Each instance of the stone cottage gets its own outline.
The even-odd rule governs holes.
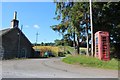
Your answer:
[[[21,30],[19,29],[18,24],[19,26],[19,21],[17,19],[17,12],[15,12],[14,15],[14,17],[12,21],[11,22],[11,28],[8,28],[0,31],[0,36],[2,39],[0,40],[2,43],[0,45],[1,45],[0,48],[1,51],[0,52],[2,59],[6,59],[17,58],[21,58],[23,57],[28,58],[33,56],[34,50],[32,47],[33,47],[31,43]]]

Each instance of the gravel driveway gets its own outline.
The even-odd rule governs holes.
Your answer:
[[[2,61],[2,77],[5,78],[118,78],[118,71],[116,70],[107,70],[94,68],[84,67],[77,65],[72,65],[61,62],[61,58],[48,58],[46,59],[32,59],[16,60],[8,60]]]

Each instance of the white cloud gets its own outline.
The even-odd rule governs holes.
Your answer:
[[[33,27],[37,29],[41,28],[40,27],[39,25],[34,25]]]
[[[29,28],[29,25],[26,25],[23,27],[28,28]]]

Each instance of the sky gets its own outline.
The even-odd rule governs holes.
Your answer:
[[[50,26],[55,25],[60,23],[60,21],[54,20],[56,7],[55,3],[51,2],[2,2],[2,29],[5,29],[11,27],[11,20],[13,19],[13,15],[16,10],[17,12],[17,20],[19,20],[19,27],[20,29],[23,24],[23,28],[22,30],[23,32],[30,41],[31,43],[35,43],[36,39],[36,33],[38,32],[39,36],[38,34],[38,43],[45,42],[45,43],[48,42],[54,42],[54,40],[59,39],[61,39],[61,35],[57,32],[53,31],[50,27]]]

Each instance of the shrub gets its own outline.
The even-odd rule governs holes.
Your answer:
[[[81,50],[80,53],[81,54],[86,55],[86,51],[85,50]]]
[[[58,52],[58,56],[61,57],[65,57],[65,53],[63,52]]]

